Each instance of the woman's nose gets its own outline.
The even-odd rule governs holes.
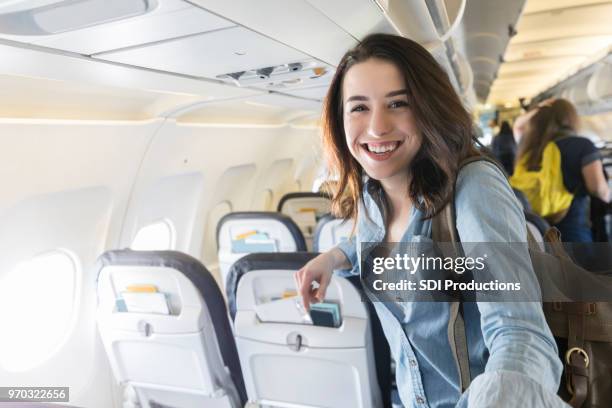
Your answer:
[[[368,135],[375,137],[381,137],[391,132],[392,130],[392,123],[390,119],[385,111],[380,109],[374,109],[370,116],[370,120],[368,130]]]

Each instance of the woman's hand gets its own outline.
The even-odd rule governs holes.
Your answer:
[[[295,273],[296,286],[302,298],[305,309],[309,310],[310,304],[319,302],[323,300],[334,269],[339,269],[346,265],[348,262],[343,252],[336,248],[334,248],[329,251],[321,254],[308,262],[305,266]],[[316,289],[311,286],[314,281],[319,285]]]

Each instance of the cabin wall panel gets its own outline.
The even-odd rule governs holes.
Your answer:
[[[80,289],[76,295],[79,299],[72,331],[66,341],[49,359],[31,370],[11,373],[0,366],[0,384],[27,386],[54,383],[70,387],[71,403],[80,406],[105,408],[113,406],[112,381],[111,373],[98,336],[95,323],[95,260],[101,252],[117,243],[131,188],[147,146],[162,121],[131,122],[40,121],[28,120],[2,120],[0,124],[0,159],[4,170],[0,178],[3,187],[0,191],[0,254],[0,278],[17,264],[39,253],[60,247],[69,251],[77,257],[81,272]]]
[[[133,192],[133,204],[129,208],[119,246],[128,246],[135,232],[142,226],[138,218],[145,204],[141,200],[150,186],[162,178],[174,175],[195,172],[202,174],[202,182],[197,193],[199,200],[192,210],[182,212],[181,225],[189,225],[190,229],[177,229],[177,242],[184,242],[176,248],[199,259],[216,275],[217,265],[214,234],[218,217],[210,217],[209,213],[222,202],[228,202],[233,211],[275,209],[276,202],[283,194],[295,190],[297,184],[310,191],[311,172],[302,169],[298,181],[294,163],[301,162],[304,156],[313,155],[317,152],[315,146],[319,143],[316,128],[296,129],[289,126],[231,125],[203,125],[181,124],[168,120],[153,141],[144,161]],[[270,208],[263,208],[259,198],[263,190],[270,190],[274,198]],[[271,163],[291,163],[276,169]],[[231,169],[240,170],[231,177],[227,176]],[[174,197],[179,203],[181,197]]]
[[[132,244],[137,233],[142,227],[165,220],[169,221],[175,231],[190,231],[192,226],[190,218],[185,215],[193,214],[200,199],[202,180],[202,174],[197,171],[164,177],[158,180],[141,196],[140,202],[135,205],[139,210],[138,219],[134,226],[139,230],[133,230],[132,237],[129,244]],[[166,249],[184,250],[189,244],[186,240],[189,234],[177,234],[174,240],[174,246]]]
[[[132,122],[77,121],[8,119],[0,121],[0,160],[3,164],[0,195],[0,227],[4,237],[0,250],[5,256],[0,268],[0,277],[23,257],[60,246],[75,253],[83,270],[79,307],[74,329],[66,343],[46,362],[32,370],[16,373],[0,369],[0,383],[26,385],[46,383],[50,377],[71,388],[71,404],[96,408],[116,406],[119,393],[110,391],[115,385],[95,326],[95,259],[104,250],[128,246],[139,227],[166,215],[174,220],[177,248],[199,258],[216,274],[216,250],[207,250],[218,218],[209,216],[222,200],[230,203],[233,211],[264,208],[252,208],[259,183],[266,184],[266,172],[274,180],[271,193],[276,199],[300,185],[303,190],[310,190],[311,178],[309,164],[314,163],[319,141],[316,128],[296,128],[286,125],[183,125],[171,120]],[[12,225],[7,219],[27,203],[45,204],[41,197],[60,197],[54,212],[47,208],[30,218],[31,224]],[[105,200],[93,200],[101,210],[95,212],[86,200],[62,201],[61,197],[90,189],[105,192]],[[243,168],[238,177],[222,180],[229,168]],[[270,173],[271,162],[290,163],[275,173]],[[23,235],[32,235],[37,231],[40,235],[33,240]],[[84,235],[80,230],[92,232]]]

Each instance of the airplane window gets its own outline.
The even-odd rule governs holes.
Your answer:
[[[170,250],[174,249],[175,243],[175,235],[173,226],[171,222],[167,220],[163,220],[148,225],[141,228],[136,235],[131,245],[131,249],[136,250]]]
[[[69,336],[77,303],[76,289],[80,274],[75,257],[62,250],[54,250],[21,263],[7,274],[0,278],[0,320],[3,324],[0,340],[0,366],[9,371],[26,371],[39,365],[52,356]]]

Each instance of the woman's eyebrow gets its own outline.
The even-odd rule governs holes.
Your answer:
[[[388,93],[385,97],[392,97],[400,95],[406,95],[408,94],[408,90],[406,89],[403,89],[394,91]]]
[[[407,89],[400,89],[402,90],[398,90],[390,92],[385,95],[386,98],[392,97],[400,95],[407,95],[408,92]],[[346,102],[357,101],[365,101],[369,100],[369,98],[365,96],[358,95],[354,95],[347,98]]]
[[[356,95],[349,97],[346,101],[346,102],[355,101],[367,101],[369,98],[365,96],[357,95]]]

